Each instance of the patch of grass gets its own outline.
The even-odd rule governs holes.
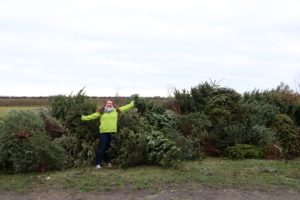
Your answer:
[[[202,176],[209,176],[209,179],[204,183],[213,186],[218,185],[223,186],[246,187],[273,188],[280,188],[278,187],[290,188],[290,187],[299,189],[300,177],[299,178],[300,172],[299,168],[300,160],[288,161],[287,163],[284,161],[258,160],[242,160],[238,161],[226,160],[221,160],[217,159],[215,160],[211,160],[211,162],[204,162],[201,171],[203,175]],[[201,177],[201,176],[197,176],[195,173],[195,177]]]
[[[11,190],[20,192],[25,191],[35,186],[37,181],[38,180],[36,175],[32,174],[24,174],[10,175],[6,175],[1,173],[0,176],[0,188],[6,190]]]
[[[95,170],[94,167],[90,167],[75,169],[71,169],[64,171],[55,171],[43,173],[36,173],[13,175],[0,174],[0,189],[19,191],[25,191],[31,188],[40,187],[66,188],[81,191],[104,191],[122,189],[138,190],[143,189],[158,190],[167,187],[175,187],[188,184],[192,186],[199,184],[212,187],[234,187],[248,189],[254,188],[265,189],[276,189],[280,188],[284,189],[291,188],[300,190],[300,159],[286,162],[282,161],[256,160],[238,160],[236,161],[218,158],[209,158],[199,162],[200,161],[185,162],[177,169],[165,169],[158,167],[149,166],[132,168],[125,170],[116,168],[112,169],[104,168],[100,170]]]

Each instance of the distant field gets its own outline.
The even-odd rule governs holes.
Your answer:
[[[46,97],[0,97],[0,107],[3,106],[16,106],[21,107],[38,106],[44,106],[48,105],[48,98]]]
[[[4,106],[5,107],[33,107],[40,107],[47,106],[49,102],[49,97],[10,97],[0,96],[0,107]],[[112,100],[115,104],[115,105],[120,106],[125,104],[132,99],[129,97],[89,97],[93,100],[102,105],[103,104],[108,100]],[[157,97],[144,97],[152,101],[156,104],[161,104],[165,98]]]
[[[43,107],[47,107],[49,103],[49,97],[10,97],[0,96],[0,117],[3,117],[3,115],[11,110],[25,110],[38,108]],[[120,106],[124,105],[130,101],[132,99],[129,97],[89,97],[94,101],[96,101],[98,105],[102,105],[108,100],[112,100],[117,107]],[[160,105],[163,103],[166,98],[156,97],[144,97],[147,99],[151,101],[155,104]]]
[[[0,117],[4,116],[5,114],[6,113],[12,110],[28,110],[40,108],[40,106],[12,106],[14,107],[8,106],[0,106]]]

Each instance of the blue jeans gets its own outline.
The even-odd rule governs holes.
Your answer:
[[[106,151],[111,147],[111,143],[114,139],[112,133],[100,133],[99,139],[99,143],[98,148],[96,154],[96,165],[101,164],[103,159],[106,162],[111,162],[111,160],[109,156],[107,155]]]

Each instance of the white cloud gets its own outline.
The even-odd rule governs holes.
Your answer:
[[[5,64],[1,64],[0,62],[0,71],[2,72],[11,71],[13,68],[13,66]]]
[[[221,0],[203,1],[196,0],[178,1],[165,0],[141,1],[135,0],[121,1],[116,0],[108,1],[88,0],[83,2],[78,0],[70,1],[46,0],[42,1],[32,0],[24,1],[13,0],[0,2],[0,70],[1,81],[7,84],[0,86],[1,94],[16,95],[25,91],[37,91],[42,90],[45,95],[55,92],[60,93],[72,91],[85,86],[90,95],[106,94],[113,95],[118,91],[121,95],[128,95],[135,90],[146,95],[157,95],[168,94],[168,85],[173,85],[177,88],[188,88],[208,79],[217,80],[241,91],[262,87],[270,87],[275,86],[281,81],[291,83],[300,70],[299,60],[300,50],[300,14],[299,10],[300,2],[293,0],[284,1],[276,0],[268,0],[264,1],[252,0],[239,1],[235,0],[225,1]],[[28,92],[29,96],[35,92]]]

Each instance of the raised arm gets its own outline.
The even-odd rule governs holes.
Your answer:
[[[96,112],[90,115],[85,115],[87,116],[82,115],[81,120],[84,121],[94,120],[95,119],[100,118],[101,114],[98,112]]]
[[[121,112],[122,113],[126,112],[134,107],[134,101],[130,101],[132,102],[124,106],[120,107],[119,108],[119,109]]]

